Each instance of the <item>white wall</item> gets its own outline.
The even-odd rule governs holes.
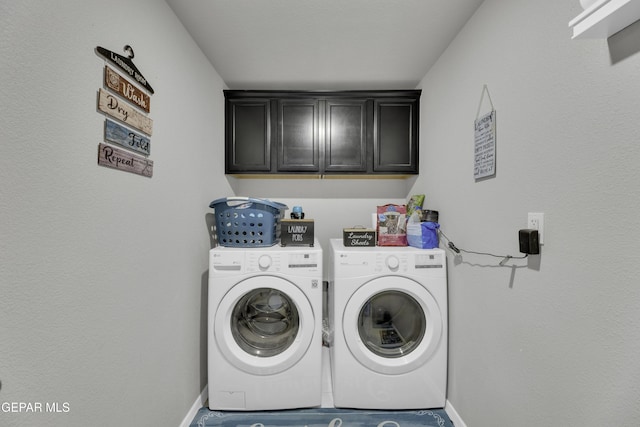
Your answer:
[[[567,22],[582,12],[578,0],[565,1],[487,0],[422,81],[421,128],[421,173],[413,190],[425,190],[429,207],[439,210],[442,229],[462,249],[518,256],[517,231],[526,227],[527,212],[545,212],[545,243],[540,258],[527,260],[513,260],[499,268],[499,259],[467,254],[457,258],[449,252],[450,334],[449,400],[470,427],[562,425],[566,426],[639,425],[640,323],[637,244],[640,231],[637,213],[640,209],[640,143],[640,84],[639,23],[608,40],[571,40]],[[484,83],[488,88],[497,112],[497,177],[477,182],[473,178],[473,125]]]
[[[68,403],[68,413],[0,413],[0,425],[120,426],[129,425],[178,425],[206,383],[206,276],[210,243],[205,220],[209,201],[232,192],[223,175],[224,102],[222,81],[165,3],[151,0],[107,2],[82,0],[60,2],[0,0],[0,10],[0,204],[0,403],[13,402]],[[98,143],[103,140],[104,115],[96,111],[96,93],[102,85],[104,60],[93,51],[98,45],[119,53],[127,43],[135,49],[135,63],[154,88],[150,116],[154,121],[150,158],[155,162],[152,179],[97,166]]]
[[[64,5],[34,0],[19,2],[0,0],[0,120],[0,297],[0,402],[69,402],[68,414],[0,414],[1,425],[86,425],[178,424],[206,382],[206,281],[209,240],[205,222],[210,200],[234,194],[275,198],[290,205],[301,204],[316,221],[323,246],[343,228],[366,221],[377,204],[403,201],[413,193],[427,193],[427,207],[439,210],[443,229],[460,248],[518,255],[517,230],[526,226],[526,212],[543,211],[546,216],[545,246],[540,258],[497,267],[494,259],[465,254],[457,259],[450,255],[450,348],[449,399],[469,426],[528,425],[637,425],[640,421],[637,354],[640,344],[637,277],[640,272],[633,251],[639,234],[638,137],[640,59],[633,44],[640,32],[639,24],[609,40],[571,41],[567,22],[580,12],[579,2],[486,1],[422,83],[421,174],[415,181],[244,181],[223,177],[223,83],[163,1],[66,1]],[[135,47],[134,61],[157,90],[151,99],[153,179],[96,166],[97,145],[102,139],[103,116],[96,111],[96,93],[101,84],[104,61],[93,52],[97,45],[118,52],[126,43]],[[473,121],[485,82],[497,109],[498,171],[496,178],[473,182]]]
[[[335,178],[315,179],[310,178],[294,179],[239,179],[227,176],[235,194],[245,196],[264,197],[281,202],[289,206],[284,216],[289,217],[292,208],[297,205],[302,206],[306,219],[314,219],[314,235],[328,256],[329,238],[342,238],[342,229],[356,226],[372,226],[371,214],[376,212],[376,206],[392,203],[403,204],[408,200],[410,188],[416,178],[406,179],[339,179]],[[324,263],[326,279],[327,275],[328,257]]]

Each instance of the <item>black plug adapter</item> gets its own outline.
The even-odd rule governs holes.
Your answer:
[[[540,253],[540,249],[539,240],[538,230],[532,229],[520,229],[519,232],[519,249],[521,253],[534,255]]]

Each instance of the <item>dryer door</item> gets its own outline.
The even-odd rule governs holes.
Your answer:
[[[259,375],[268,375],[284,371],[299,361],[305,354],[312,340],[315,328],[315,313],[305,294],[294,284],[284,279],[272,276],[253,276],[236,284],[222,299],[216,310],[214,327],[215,341],[226,359],[237,368],[249,373]]]
[[[374,371],[385,374],[400,374],[409,372],[426,363],[440,345],[443,329],[443,320],[437,301],[425,287],[408,278],[395,276],[385,276],[371,280],[359,288],[348,301],[343,315],[343,331],[346,342],[352,354],[361,364]]]

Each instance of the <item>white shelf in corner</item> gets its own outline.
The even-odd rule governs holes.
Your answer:
[[[598,0],[570,22],[569,27],[573,29],[573,34],[572,39],[589,38],[607,38],[630,25],[640,19],[640,0]]]

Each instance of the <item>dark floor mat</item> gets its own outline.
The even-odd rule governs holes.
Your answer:
[[[205,407],[199,410],[189,427],[338,427],[454,427],[444,409],[414,410],[398,411],[321,408],[278,411],[233,412],[225,411],[213,411]]]

